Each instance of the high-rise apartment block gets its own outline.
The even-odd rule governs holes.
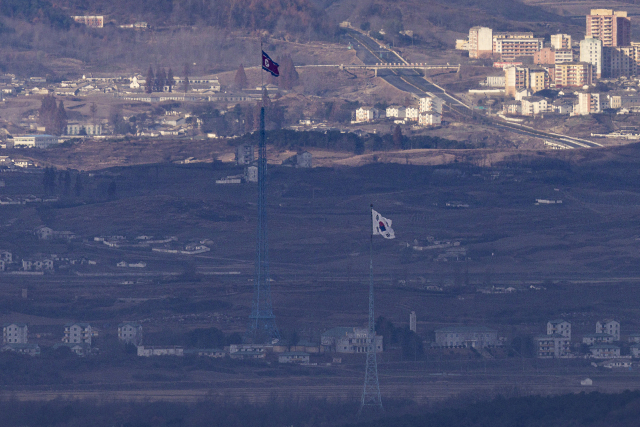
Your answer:
[[[629,46],[631,42],[631,26],[630,19],[625,11],[615,11],[611,9],[592,9],[590,14],[586,18],[586,38],[595,38],[602,41],[604,47],[625,46]]]
[[[561,49],[571,49],[571,36],[566,34],[556,34],[551,36],[551,47],[556,50]]]
[[[569,63],[564,63],[556,64],[555,71],[555,83],[556,87],[580,87],[592,84],[593,80],[593,68],[591,64],[583,62],[573,62]]]
[[[603,45],[601,40],[593,38],[586,38],[580,42],[580,62],[588,63],[593,66],[593,72],[596,78],[600,78],[602,75],[602,68],[603,54],[602,49]]]
[[[468,49],[470,58],[476,58],[491,57],[493,52],[493,32],[491,28],[483,27],[476,27],[478,26],[470,28],[469,32]]]
[[[534,38],[532,33],[496,33],[493,37],[493,52],[500,55],[503,61],[514,61],[517,57],[528,56],[532,57],[540,50],[544,47],[544,38]]]

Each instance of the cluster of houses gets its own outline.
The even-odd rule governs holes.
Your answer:
[[[279,363],[309,364],[310,356],[324,354],[365,354],[371,341],[367,328],[351,327],[337,327],[326,331],[321,337],[320,344],[303,341],[291,344],[276,342],[269,344],[233,344],[223,349],[186,349],[181,346],[156,346],[142,345],[143,329],[138,322],[124,322],[118,325],[118,338],[120,342],[134,344],[137,348],[137,355],[141,357],[168,356],[185,356],[190,355],[217,358],[227,357],[237,360],[265,359],[270,352],[277,355]],[[64,334],[60,343],[56,343],[53,348],[67,347],[78,356],[87,356],[93,353],[92,339],[98,336],[98,331],[87,323],[75,322],[64,325]],[[38,344],[28,342],[28,325],[24,323],[5,323],[3,327],[3,344],[2,351],[10,351],[35,356],[39,355],[41,350]],[[383,336],[376,335],[374,339],[375,351],[379,353],[383,351]],[[341,362],[341,357],[334,357],[334,362]]]
[[[632,333],[628,335],[629,356],[621,356],[621,345],[620,322],[609,318],[595,323],[595,333],[583,334],[581,344],[588,349],[587,357],[598,359],[615,359],[605,367],[631,366],[630,358],[640,358],[640,333]],[[563,319],[547,321],[547,333],[533,338],[538,358],[564,358],[577,357],[572,350],[572,332],[571,323]],[[616,359],[627,359],[622,361]]]
[[[355,118],[354,123],[366,123],[375,121],[384,118],[393,119],[394,123],[401,124],[411,123],[420,126],[439,126],[442,122],[442,114],[443,100],[435,96],[426,96],[419,99],[417,106],[390,106],[384,111],[374,107],[366,106],[361,107],[355,110]]]
[[[213,243],[210,239],[190,242],[183,245],[177,242],[177,238],[173,236],[167,237],[157,237],[146,235],[141,235],[136,237],[132,241],[121,235],[112,235],[110,236],[97,236],[93,238],[94,242],[99,242],[111,248],[151,248],[152,252],[175,254],[192,255],[200,254],[210,251],[210,247],[205,245]],[[117,264],[118,267],[145,267],[142,262],[134,263],[134,265],[122,261]]]

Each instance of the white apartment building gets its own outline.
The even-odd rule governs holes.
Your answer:
[[[542,97],[534,96],[523,98],[521,102],[521,114],[525,116],[535,116],[547,112],[548,108],[548,104],[546,99]]]
[[[604,319],[606,320],[596,322],[596,333],[598,334],[600,333],[612,335],[615,342],[620,340],[620,324],[618,321],[610,319]]]
[[[348,327],[336,327],[324,332],[321,337],[321,344],[324,348],[326,352],[347,353],[366,353],[371,340],[369,336],[369,332],[367,328]],[[379,335],[375,335],[374,342],[376,354],[383,351],[383,337]]]
[[[436,126],[440,125],[442,121],[441,118],[442,118],[441,114],[433,112],[421,112],[418,116],[418,126]]]
[[[370,122],[380,117],[380,111],[375,108],[371,107],[361,107],[356,110],[356,120],[354,121],[361,123],[366,122]]]
[[[491,347],[500,345],[498,338],[497,331],[483,326],[451,326],[435,330],[435,345],[442,347],[453,347],[482,348]]]
[[[418,121],[419,109],[420,108],[412,107],[407,107],[405,111],[405,120],[412,121]]]
[[[604,109],[609,108],[609,101],[605,94],[597,93],[588,93],[578,92],[578,103],[574,105],[574,110],[573,115],[585,115],[601,113]]]
[[[23,323],[5,323],[3,326],[3,344],[26,344],[28,341],[28,326]]]
[[[142,334],[143,330],[142,326],[138,323],[134,322],[125,322],[118,325],[118,339],[122,342],[135,344],[137,346],[142,343]]]
[[[83,124],[79,123],[68,123],[66,130],[66,135],[79,135],[84,132],[85,135],[102,135],[102,124],[95,124],[87,123]]]
[[[601,40],[593,38],[586,38],[580,42],[580,62],[592,64],[593,68],[594,77],[601,78],[602,74],[603,48]]]
[[[598,344],[590,347],[590,351],[593,358],[607,359],[620,357],[620,347],[612,344]]]
[[[549,335],[542,335],[534,338],[537,356],[539,358],[558,358],[567,356],[570,352],[570,338],[556,333]]]
[[[69,323],[64,325],[65,329],[64,332],[63,343],[74,344],[87,343],[85,344],[91,345],[91,341],[94,334],[90,325],[86,323]]]
[[[493,43],[494,53],[499,54],[502,61],[514,61],[517,57],[528,56],[533,57],[535,53],[541,50],[544,46],[544,38],[534,38],[532,33],[497,33],[494,37]]]
[[[574,58],[573,57],[573,51],[570,47],[569,49],[556,49],[554,53],[555,55],[555,60],[554,62],[555,64],[567,62],[572,62]]]
[[[571,339],[571,323],[562,319],[557,319],[548,321],[547,326],[547,335],[559,334],[567,338]]]
[[[420,112],[429,112],[442,114],[444,101],[440,98],[433,96],[435,97],[426,97],[420,98],[419,103],[419,108]]]
[[[13,139],[14,143],[14,147],[41,148],[46,148],[52,145],[58,144],[58,137],[50,135],[16,135]]]
[[[556,34],[550,36],[551,41],[551,45],[555,50],[564,49],[571,49],[571,35],[565,34]]]
[[[510,96],[515,96],[517,90],[525,88],[529,88],[530,81],[529,68],[516,66],[504,68],[505,76],[505,93]]]
[[[386,117],[389,118],[395,118],[404,119],[406,116],[406,108],[402,106],[391,106],[386,108]]]
[[[493,50],[493,31],[491,28],[475,26],[469,30],[468,49],[470,58],[476,58],[491,57]]]
[[[488,76],[486,82],[487,86],[492,87],[502,87],[502,89],[505,85],[505,76],[503,75],[501,76]]]

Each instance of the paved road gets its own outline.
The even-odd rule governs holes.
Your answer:
[[[448,93],[441,87],[427,80],[416,70],[401,69],[399,70],[378,70],[378,76],[399,89],[411,93],[421,96],[427,93],[443,98],[453,113],[468,117],[473,114],[471,107]],[[547,140],[567,148],[586,148],[601,147],[601,144],[587,140],[538,130],[522,125],[505,121],[501,121],[477,112],[485,118],[485,125],[498,129]],[[356,31],[350,30],[347,36],[356,50],[358,57],[366,64],[376,64],[382,62],[394,63],[407,62],[395,52],[381,46],[374,40]]]

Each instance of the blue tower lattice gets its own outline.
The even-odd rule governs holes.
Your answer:
[[[249,319],[249,324],[245,338],[245,341],[252,343],[268,343],[275,339],[281,339],[277,328],[273,311],[269,274],[267,220],[266,209],[266,173],[267,166],[265,132],[265,110],[263,105],[260,112],[260,140],[258,150],[258,212],[257,241],[252,309]]]

